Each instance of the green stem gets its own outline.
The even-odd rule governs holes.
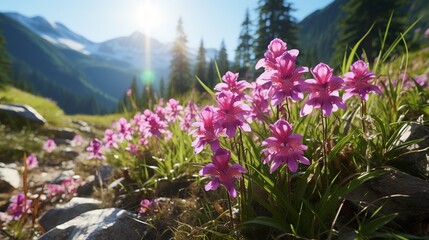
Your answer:
[[[322,157],[323,159],[322,174],[324,174],[327,182],[327,185],[325,186],[329,186],[328,169],[327,150],[327,143],[328,139],[327,128],[327,118],[324,116],[322,111],[321,112],[322,129],[322,139],[323,155]]]
[[[228,206],[231,220],[230,222],[231,228],[231,230],[234,230],[233,214],[232,210],[232,206],[230,197],[228,193],[228,191],[226,191],[227,198],[228,202]]]
[[[362,131],[366,144],[365,160],[366,162],[366,171],[368,172],[370,171],[370,167],[369,156],[368,157],[369,151],[369,146],[367,129],[366,122],[366,102],[363,100],[361,100],[361,115]]]

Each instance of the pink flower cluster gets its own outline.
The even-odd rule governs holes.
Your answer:
[[[313,69],[297,65],[298,50],[294,49],[288,50],[286,43],[279,39],[273,39],[263,57],[255,66],[256,70],[263,67],[264,71],[252,85],[244,80],[238,81],[238,73],[227,72],[222,78],[222,82],[215,86],[217,106],[205,106],[199,114],[199,120],[192,125],[196,128],[191,132],[195,138],[193,145],[195,153],[200,153],[205,145],[209,145],[213,153],[212,162],[208,164],[200,171],[200,175],[209,175],[211,180],[205,187],[206,191],[217,189],[219,185],[224,185],[230,196],[236,197],[234,181],[247,171],[238,164],[229,165],[230,153],[221,146],[220,137],[234,138],[238,129],[245,132],[251,132],[250,123],[256,120],[264,125],[272,112],[271,106],[279,106],[278,111],[289,99],[293,102],[304,100],[304,94],[309,93],[300,112],[301,117],[310,114],[315,108],[320,108],[323,116],[328,117],[340,108],[346,109],[345,100],[355,95],[360,97],[363,101],[367,101],[370,92],[381,94],[380,88],[370,83],[376,77],[368,68],[368,64],[360,60],[356,62],[350,67],[351,71],[345,74],[344,79],[334,75],[334,69],[323,63],[319,63]],[[310,161],[303,155],[308,146],[302,145],[302,135],[292,133],[292,125],[284,119],[280,119],[270,126],[271,135],[261,143],[264,148],[261,152],[266,156],[262,163],[269,164],[271,174],[284,163],[293,172],[298,171],[298,163],[309,165]],[[312,78],[305,78],[304,74],[311,72]],[[341,90],[345,91],[343,97],[339,96]],[[250,96],[245,93],[250,88]]]
[[[183,131],[188,131],[193,123],[196,119],[199,110],[197,105],[190,100],[184,108],[177,99],[169,99],[166,104],[161,98],[159,102],[154,108],[153,111],[149,109],[145,109],[142,113],[138,112],[129,120],[122,118],[112,124],[112,129],[105,129],[103,140],[93,139],[87,148],[89,154],[88,158],[105,160],[104,152],[110,149],[119,149],[121,144],[131,155],[137,155],[141,153],[144,148],[148,145],[152,138],[158,138],[167,141],[172,137],[172,133],[168,128],[173,124],[178,123],[180,127]]]
[[[6,211],[7,212],[0,212],[0,221],[8,222],[14,220],[19,220],[24,214],[25,213],[31,213],[31,206],[32,200],[30,199],[26,199],[24,193],[20,193],[16,195],[11,197],[9,206],[8,207]]]
[[[45,190],[49,198],[58,197],[62,198],[64,199],[73,197],[76,194],[78,187],[83,185],[85,183],[80,179],[75,179],[71,176],[67,178],[63,180],[62,180],[60,184],[48,184]]]

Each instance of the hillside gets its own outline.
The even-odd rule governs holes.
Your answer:
[[[343,15],[342,5],[346,3],[349,0],[334,0],[331,4],[320,10],[314,12],[302,20],[299,24],[299,29],[301,48],[306,63],[310,65],[315,65],[320,61],[330,63],[332,55],[335,49],[334,44],[339,35],[339,31],[337,27],[337,23],[341,22]],[[421,18],[415,29],[420,29],[420,34],[429,28],[429,1],[423,0],[418,0],[414,1],[407,1],[403,9],[399,9],[398,11],[403,11],[408,18],[407,21],[407,26],[411,25],[416,19]],[[413,38],[409,35],[410,40]],[[415,34],[413,31],[411,34]]]
[[[79,63],[86,62],[91,63],[90,59],[82,55],[77,55],[69,50],[57,48],[45,40],[30,31],[18,23],[0,13],[0,26],[7,41],[6,47],[11,58],[14,64],[14,78],[26,79],[30,82],[36,93],[55,100],[67,113],[87,113],[102,112],[108,110],[110,106],[115,104],[118,99],[103,92],[96,85],[90,82],[83,71],[77,67]],[[126,77],[131,80],[131,74]]]

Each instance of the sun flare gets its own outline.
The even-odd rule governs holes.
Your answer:
[[[146,0],[137,10],[135,14],[135,18],[137,22],[138,21],[140,26],[142,27],[145,32],[149,32],[153,29],[159,25],[160,17],[159,11],[157,6],[152,2],[154,1]]]

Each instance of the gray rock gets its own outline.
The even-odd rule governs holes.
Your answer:
[[[120,239],[135,240],[140,240],[144,238],[148,230],[148,227],[140,221],[134,218],[132,214],[124,210],[116,208],[110,208],[104,209],[95,210],[84,213],[73,219],[63,224],[57,226],[41,236],[40,240],[110,240],[116,240]]]
[[[48,130],[48,134],[53,136],[54,139],[58,139],[71,140],[76,136],[76,132],[73,130],[69,128],[61,128],[57,129],[50,129]]]
[[[3,123],[9,124],[16,127],[20,127],[28,125],[42,126],[46,123],[46,119],[41,115],[33,108],[30,106],[22,104],[0,104],[0,118]]]
[[[21,178],[19,173],[17,170],[9,168],[0,168],[0,193],[8,193],[20,187],[21,182]]]
[[[387,173],[366,182],[353,191],[347,196],[347,200],[360,209],[367,207],[370,213],[374,213],[378,208],[382,207],[379,213],[383,215],[396,213],[399,215],[393,220],[405,228],[413,229],[417,225],[426,221],[429,217],[429,182],[392,168],[387,168]]]
[[[105,165],[98,167],[96,172],[95,175],[95,181],[98,187],[99,183],[99,177],[100,175],[103,182],[103,183],[107,183],[105,182],[109,181],[113,174],[114,169],[112,166]]]
[[[68,170],[61,172],[61,174],[56,177],[52,180],[52,183],[59,184],[64,180],[70,178],[68,177],[73,177],[75,176],[75,172],[72,170]]]
[[[67,147],[66,149],[60,151],[60,155],[64,158],[69,160],[73,160],[77,158],[79,155],[80,154],[76,151],[72,149]]]
[[[74,218],[86,212],[93,210],[98,209],[101,204],[101,202],[95,199],[87,198],[74,197],[68,202],[62,205],[59,205],[47,211],[44,215],[39,218],[39,224],[43,227],[45,231],[49,231],[49,230]]]
[[[77,188],[77,195],[83,197],[87,197],[92,195],[94,191],[95,183],[95,177],[94,175],[90,175],[85,179],[85,183]]]
[[[421,139],[421,141],[408,147],[408,151],[412,151],[411,152],[401,156],[394,160],[389,162],[389,165],[393,166],[405,172],[414,176],[429,180],[429,150],[421,150],[429,147],[429,127],[424,125],[416,124],[411,124],[406,126],[400,139],[402,143],[405,142]]]
[[[78,126],[80,131],[83,132],[91,133],[90,132],[92,131],[88,124],[88,123],[85,122],[80,120],[74,120],[71,122]]]

